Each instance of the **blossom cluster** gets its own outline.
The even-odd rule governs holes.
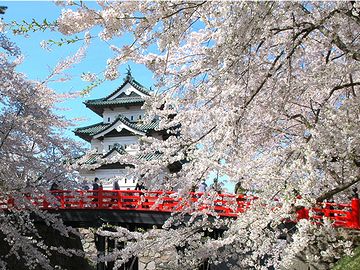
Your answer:
[[[349,187],[357,186],[360,181],[359,113],[360,59],[358,34],[360,30],[358,4],[351,2],[238,2],[161,1],[141,2],[125,1],[121,2],[101,2],[98,8],[65,9],[59,19],[59,31],[65,34],[72,34],[100,26],[99,36],[111,44],[111,48],[117,55],[108,61],[106,78],[113,79],[118,76],[118,66],[129,60],[143,64],[155,74],[157,91],[144,105],[150,120],[155,116],[161,118],[159,129],[167,129],[171,136],[165,141],[146,137],[145,153],[162,152],[162,158],[141,163],[133,161],[137,168],[130,173],[143,178],[149,188],[162,188],[164,174],[168,174],[172,186],[185,193],[215,172],[219,175],[226,175],[233,183],[241,180],[244,188],[260,195],[268,207],[252,208],[231,224],[229,229],[218,241],[193,232],[200,224],[175,232],[164,229],[155,241],[145,237],[128,247],[135,253],[157,244],[172,241],[175,248],[180,238],[188,244],[177,263],[179,269],[186,265],[196,265],[206,256],[215,262],[227,261],[241,269],[246,266],[262,269],[267,265],[278,266],[298,254],[308,254],[306,243],[311,243],[317,251],[313,257],[307,256],[309,260],[341,255],[349,244],[330,240],[322,229],[316,239],[327,242],[330,246],[316,245],[311,239],[316,231],[308,229],[305,234],[301,222],[289,242],[278,241],[280,222],[289,216],[296,206],[309,206],[319,201],[329,199],[340,200],[350,195]],[[169,174],[167,164],[185,160],[181,172]],[[129,33],[133,38],[132,42],[122,47],[116,46],[117,39]],[[284,203],[278,212],[271,211],[274,198]],[[126,258],[125,253],[118,253],[118,258]],[[334,246],[345,246],[343,250]],[[303,199],[295,201],[298,195]]]

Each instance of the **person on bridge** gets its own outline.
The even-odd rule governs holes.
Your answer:
[[[113,183],[113,190],[120,190],[120,187],[117,179],[115,179]]]
[[[247,190],[244,188],[242,186],[241,180],[245,179],[242,177],[236,184],[234,189],[235,193],[235,194],[239,195],[240,194],[246,194]]]
[[[113,182],[113,190],[120,190],[120,187],[117,179],[116,178]],[[113,202],[117,202],[118,200],[119,193],[118,192],[114,192],[113,194],[113,198],[110,200]]]
[[[56,192],[60,190],[59,185],[57,182],[53,182],[50,188],[50,191],[52,195],[56,198],[56,201],[54,206],[56,207],[60,206],[60,203],[58,203],[62,200],[60,198],[61,194],[60,192]]]
[[[51,191],[59,190],[59,186],[57,182],[53,182],[53,183],[50,188],[50,192]]]
[[[99,178],[95,177],[92,189],[95,191],[98,190],[102,189],[102,186],[99,180]],[[93,192],[93,196],[96,197],[92,200],[95,202],[99,201],[98,200],[98,194],[100,193],[96,192]]]
[[[216,177],[213,181],[213,183],[210,188],[219,194],[223,193],[222,192],[222,188],[220,183],[219,183],[217,178]]]
[[[207,185],[205,181],[206,180],[203,180],[199,187],[199,192],[206,192],[207,190]]]
[[[86,190],[86,191],[90,189],[86,180],[84,179],[81,184],[81,188],[82,190]]]
[[[95,190],[99,190],[101,185],[99,181],[99,178],[95,177],[92,189]]]
[[[135,187],[135,190],[145,190],[146,189],[144,184],[143,183],[143,182],[138,181]]]

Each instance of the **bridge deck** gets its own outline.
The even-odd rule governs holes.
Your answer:
[[[64,190],[51,191],[52,195],[51,197],[39,194],[25,195],[28,200],[44,209],[61,214],[62,218],[69,223],[74,222],[80,222],[88,223],[97,219],[104,222],[117,223],[121,224],[126,223],[145,224],[162,225],[172,212],[186,211],[190,214],[196,211],[218,216],[235,218],[248,209],[258,197],[229,194],[211,194],[195,193],[189,193],[181,198],[177,192],[159,191],[115,190],[78,190],[74,191]],[[349,203],[342,204],[336,203],[321,203],[309,209],[303,208],[298,210],[294,219],[297,220],[305,218],[310,219],[315,223],[321,224],[325,218],[330,219],[334,226],[356,229],[360,230],[360,206],[359,199],[355,198]],[[0,209],[5,210],[12,208],[21,208],[11,196],[3,199],[0,199]]]

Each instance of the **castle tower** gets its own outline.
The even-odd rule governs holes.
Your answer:
[[[101,162],[101,160],[108,159],[116,155],[122,155],[126,153],[136,156],[140,158],[144,158],[139,151],[139,139],[143,136],[150,136],[160,138],[164,136],[163,132],[155,131],[155,129],[158,125],[158,121],[153,121],[147,124],[143,124],[144,112],[141,108],[144,103],[144,98],[151,95],[148,89],[147,89],[134,79],[129,69],[122,85],[108,96],[98,99],[88,100],[84,102],[85,106],[103,118],[99,123],[84,127],[78,128],[73,132],[78,136],[91,144],[91,148],[96,152],[82,164],[93,165]],[[112,185],[112,178],[117,177],[121,189],[134,189],[136,183],[136,179],[130,179],[123,177],[125,168],[133,166],[130,164],[117,163],[104,164],[97,168],[93,169],[84,169],[80,170],[80,175],[85,178],[91,180],[97,177],[102,181],[105,189],[111,189]]]

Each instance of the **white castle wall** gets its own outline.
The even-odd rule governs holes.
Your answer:
[[[139,148],[138,143],[139,145],[139,138],[136,136],[126,136],[122,137],[105,137],[103,141],[101,141],[97,139],[92,139],[91,142],[91,149],[96,149],[98,153],[107,153],[116,144],[122,145],[129,154],[136,154]]]
[[[120,114],[127,118],[131,121],[135,121],[140,120],[144,118],[144,112],[141,108],[140,106],[133,106],[128,109],[124,107],[118,108],[114,108],[113,110],[109,109],[104,109],[103,118],[103,122],[106,123],[110,123],[114,121],[119,114]]]
[[[103,150],[103,146],[101,141],[97,139],[92,139],[91,142],[91,149],[96,149],[98,153],[99,152],[102,152]]]
[[[118,180],[119,185],[121,190],[134,189],[136,184],[136,183],[135,179],[126,178],[124,175],[125,175],[125,170],[123,169],[98,169],[95,171],[84,170],[80,171],[81,176],[85,178],[87,181],[90,188],[91,189],[93,181],[94,181],[95,177],[99,178],[99,179],[103,186],[103,189],[108,190],[112,190],[113,184],[113,180],[110,178],[116,177]]]
[[[105,137],[103,141],[103,151],[107,152],[112,149],[115,144],[123,145],[122,146],[126,149],[124,150],[128,151],[129,146],[133,144],[138,144],[139,142],[137,136],[125,136],[123,137]]]

